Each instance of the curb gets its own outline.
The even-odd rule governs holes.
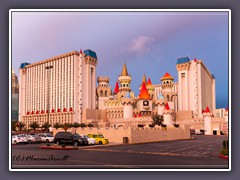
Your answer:
[[[40,149],[46,149],[59,150],[78,150],[78,148],[76,147],[69,147],[65,146],[67,147],[55,146],[39,146]]]
[[[225,160],[228,160],[228,156],[227,156],[220,154],[219,157]]]

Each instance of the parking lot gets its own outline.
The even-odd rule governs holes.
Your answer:
[[[39,161],[19,161],[13,160],[12,163],[13,167],[18,168],[58,168],[59,166],[62,168],[125,168],[141,168],[145,167],[164,168],[228,168],[228,161],[218,157],[222,146],[223,136],[210,136],[194,135],[193,139],[187,140],[166,141],[150,143],[121,145],[117,144],[108,145],[80,146],[78,150],[70,151],[60,150],[62,151],[52,150],[41,150],[38,148],[39,144],[16,145],[12,147],[12,155],[16,157],[16,155],[29,156],[33,155],[42,158],[47,157],[52,154],[56,157],[61,157],[68,156],[67,160],[59,162],[51,161],[53,162]]]

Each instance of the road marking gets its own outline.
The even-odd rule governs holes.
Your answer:
[[[162,153],[164,152],[146,152],[138,151],[138,152],[130,150],[124,151],[120,150],[116,150],[102,149],[84,149],[84,151],[91,151],[106,152],[122,153],[142,154],[158,155],[169,156],[178,156],[193,157],[201,157],[200,155],[190,154],[191,155],[186,154],[172,153],[166,152]]]

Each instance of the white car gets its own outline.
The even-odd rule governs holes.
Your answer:
[[[41,138],[41,142],[46,142],[47,143],[55,141],[54,140],[54,136],[52,134],[48,133],[38,133],[40,134],[36,134]]]
[[[25,145],[27,142],[27,138],[23,136],[19,135],[12,135],[12,144],[24,143]]]
[[[40,143],[41,142],[41,138],[37,135],[27,135],[26,139],[27,138],[28,143]]]
[[[89,145],[93,145],[96,144],[96,140],[93,138],[91,138],[86,135],[84,135],[80,134],[81,137],[86,138],[87,138],[88,142]]]

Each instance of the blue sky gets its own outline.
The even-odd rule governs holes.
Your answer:
[[[201,59],[211,72],[216,78],[216,104],[218,108],[228,106],[228,12],[13,12],[12,21],[12,65],[17,75],[19,67],[22,62],[27,62],[31,63],[75,50],[86,49],[91,49],[96,52],[98,57],[97,76],[110,76],[110,86],[114,89],[117,78],[121,71],[124,62],[127,64],[128,71],[132,78],[131,88],[135,92],[135,96],[139,94],[138,87],[141,83],[141,80],[144,73],[151,78],[153,84],[159,84],[162,76],[167,72],[174,76],[174,81],[178,81],[177,77],[176,64],[177,58],[187,56],[191,59]]]

